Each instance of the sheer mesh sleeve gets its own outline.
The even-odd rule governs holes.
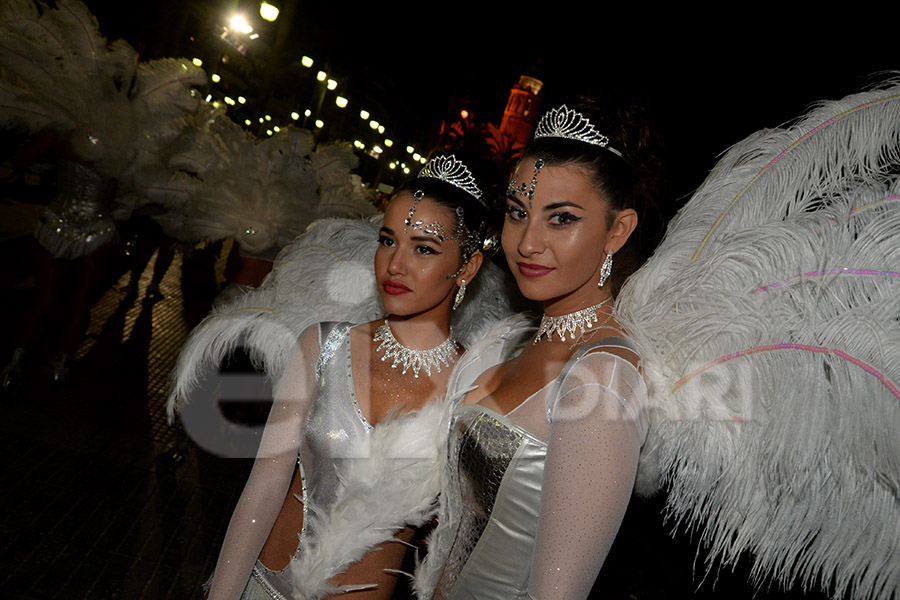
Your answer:
[[[555,395],[548,400],[550,415],[550,433],[545,468],[540,519],[528,588],[529,597],[537,599],[585,599],[588,594],[619,528],[633,488],[640,449],[646,434],[646,417],[647,391],[641,376],[632,364],[621,358],[605,352],[593,352],[581,357],[563,377]]]
[[[318,325],[305,331],[278,384],[273,405],[262,436],[256,460],[230,521],[218,559],[208,595],[210,600],[239,599],[251,574],[252,569],[281,509],[292,479],[298,457],[303,424],[314,392],[314,368],[319,349]]]

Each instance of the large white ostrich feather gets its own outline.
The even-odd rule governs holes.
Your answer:
[[[108,42],[101,33],[96,19],[84,4],[76,0],[58,0],[52,5],[35,0],[4,0],[0,5],[0,125],[25,129],[32,133],[53,129],[66,140],[79,157],[107,176],[121,178],[149,155],[159,155],[165,145],[173,140],[185,123],[185,116],[197,108],[198,100],[191,88],[205,83],[205,72],[183,59],[168,59],[139,63],[136,51],[123,40]]]
[[[365,217],[375,214],[372,196],[351,171],[358,161],[346,145],[337,144],[315,145],[311,131],[288,127],[263,140],[258,140],[229,119],[223,112],[206,109],[199,112],[196,120],[170,148],[170,155],[165,168],[146,169],[136,177],[136,187],[146,201],[162,205],[167,212],[156,218],[168,236],[185,243],[235,239],[244,254],[260,257],[274,255],[304,231],[312,221],[326,217]]]
[[[837,598],[900,598],[900,403],[900,143],[900,83],[891,80],[882,87],[816,106],[790,127],[758,132],[730,150],[671,224],[663,242],[648,263],[627,281],[616,303],[619,316],[639,348],[651,393],[653,416],[640,482],[645,493],[661,482],[668,490],[668,510],[677,523],[698,531],[709,547],[709,563],[730,564],[749,552],[754,580],[822,587]]]
[[[261,286],[218,306],[190,335],[180,355],[173,376],[168,408],[171,419],[181,402],[186,401],[202,377],[240,346],[246,347],[255,363],[275,382],[280,377],[301,332],[313,324],[324,321],[346,321],[361,323],[385,316],[377,291],[373,267],[381,216],[369,220],[349,219],[325,219],[314,222],[305,233],[281,251],[275,261],[273,269]],[[455,335],[466,347],[476,341],[493,323],[513,310],[514,287],[509,278],[496,266],[487,262],[469,287],[466,300],[454,314],[452,324]]]

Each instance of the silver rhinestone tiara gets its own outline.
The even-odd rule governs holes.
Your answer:
[[[477,185],[473,176],[464,163],[451,154],[430,159],[421,170],[417,177],[429,177],[444,181],[461,189],[470,194],[480,201],[483,193]]]
[[[549,111],[543,115],[538,124],[534,135],[535,139],[549,137],[564,138],[583,142],[604,148],[622,158],[620,151],[610,146],[608,137],[600,133],[588,119],[580,113],[563,105]]]

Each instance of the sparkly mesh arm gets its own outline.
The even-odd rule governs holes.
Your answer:
[[[626,360],[604,352],[592,352],[581,358],[565,376],[555,397],[549,399],[550,431],[542,492],[541,514],[528,588],[529,597],[542,600],[586,598],[616,535],[632,492],[640,449],[646,434],[646,388],[638,371]]]
[[[252,569],[281,509],[296,467],[303,423],[310,404],[314,383],[313,370],[319,349],[318,326],[307,329],[301,336],[300,342],[289,363],[275,393],[275,399],[263,434],[255,463],[232,516],[217,562],[208,597],[212,600],[239,599],[251,574]]]

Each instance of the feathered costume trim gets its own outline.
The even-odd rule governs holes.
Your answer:
[[[0,5],[0,123],[8,127],[22,127],[33,133],[51,128],[66,139],[78,157],[108,177],[123,178],[128,170],[163,152],[164,146],[175,138],[185,124],[187,115],[196,110],[200,98],[190,88],[206,83],[205,73],[185,59],[165,59],[139,63],[136,51],[122,39],[109,43],[100,33],[97,21],[84,4],[76,0],[56,0],[53,7],[38,0],[4,0]]]
[[[448,410],[446,398],[429,402],[419,410],[393,415],[379,423],[368,437],[358,441],[358,455],[368,457],[345,460],[334,504],[326,511],[318,511],[313,503],[307,506],[308,526],[316,535],[301,536],[300,548],[290,564],[290,571],[296,597],[310,600],[323,598],[372,586],[336,586],[330,581],[379,545],[395,539],[394,535],[405,527],[423,525],[435,515],[444,455],[446,451]]]
[[[461,403],[467,393],[473,389],[472,383],[478,375],[488,368],[509,358],[517,344],[534,334],[534,325],[522,315],[518,314],[506,318],[493,325],[480,340],[470,347],[455,367],[448,384],[448,415],[444,440],[446,444],[453,409]],[[447,513],[450,503],[440,502],[437,523],[426,541],[429,551],[424,560],[417,564],[413,580],[413,588],[417,598],[426,599],[431,598],[452,546],[446,538],[453,535],[459,516]],[[445,497],[451,490],[449,471],[445,463],[440,478],[441,495]],[[443,455],[446,461],[446,446]]]
[[[663,242],[648,263],[629,279],[617,301],[618,316],[639,349],[651,393],[652,421],[639,481],[642,491],[651,493],[660,481],[668,490],[668,512],[679,525],[698,530],[710,550],[708,563],[732,564],[747,550],[751,556],[753,580],[758,584],[769,578],[859,599],[900,597],[900,438],[892,424],[900,423],[900,227],[900,133],[900,83],[892,81],[876,89],[817,106],[791,127],[758,132],[730,150],[671,224]]]
[[[171,155],[164,168],[147,169],[136,175],[137,202],[160,204],[167,212],[156,218],[167,235],[184,243],[194,244],[231,238],[237,242],[243,255],[271,258],[305,230],[313,220],[334,217],[366,218],[375,215],[373,194],[352,171],[359,161],[348,144],[338,143],[316,145],[311,131],[294,127],[286,128],[263,140],[258,140],[229,119],[223,112],[206,108],[200,112],[191,127],[173,146]]]
[[[180,355],[171,379],[172,383],[168,405],[169,419],[173,420],[179,404],[187,399],[203,375],[214,369],[239,346],[247,348],[253,361],[275,382],[279,379],[302,331],[313,324],[325,321],[367,322],[385,316],[377,291],[373,267],[380,221],[379,217],[372,220],[326,219],[313,223],[305,234],[299,237],[278,255],[272,271],[260,287],[216,307],[206,319],[192,331]],[[452,325],[456,336],[466,347],[478,339],[491,324],[512,312],[513,285],[497,266],[486,263],[470,286],[466,301],[454,314]]]

